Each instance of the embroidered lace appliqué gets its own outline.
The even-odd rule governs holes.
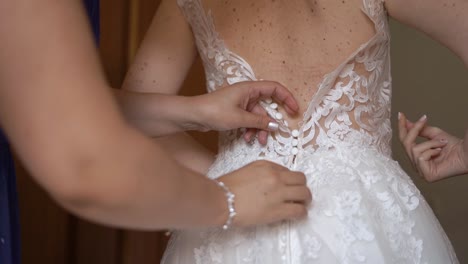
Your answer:
[[[270,136],[266,146],[245,143],[237,130],[220,133],[219,153],[207,176],[214,178],[239,168],[258,159],[266,159],[303,172],[307,176],[308,185],[313,191],[314,200],[307,221],[282,223],[268,226],[224,232],[220,230],[203,231],[190,235],[191,246],[181,242],[182,237],[176,234],[166,255],[185,254],[197,264],[224,263],[375,263],[375,252],[385,251],[386,263],[428,263],[433,260],[423,254],[426,244],[439,241],[448,252],[440,253],[448,258],[444,263],[458,263],[446,237],[418,190],[396,162],[391,159],[390,143],[391,137],[390,116],[391,84],[389,46],[390,38],[386,11],[382,0],[363,0],[362,10],[375,25],[375,34],[332,71],[324,76],[306,111],[298,128],[298,135],[293,136],[293,129],[280,120],[280,131]],[[257,80],[253,69],[245,59],[229,50],[216,31],[211,13],[204,10],[201,0],[178,0],[179,5],[187,20],[191,25],[206,73],[207,90],[211,92],[225,85],[245,81]],[[419,233],[415,232],[418,217],[434,219],[435,224]],[[274,110],[264,103],[265,110],[274,118]],[[428,232],[432,232],[433,241],[421,239]],[[325,227],[327,234],[320,233]]]

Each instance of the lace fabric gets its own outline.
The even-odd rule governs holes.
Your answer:
[[[391,82],[390,71],[388,24],[382,2],[365,0],[363,10],[375,24],[376,33],[371,39],[352,54],[340,65],[336,69],[325,76],[320,84],[316,93],[312,99],[299,128],[300,136],[295,138],[291,136],[292,130],[284,120],[277,120],[281,125],[281,132],[272,135],[273,139],[262,155],[269,156],[274,152],[279,156],[291,155],[291,143],[295,139],[299,141],[297,145],[299,151],[306,149],[329,148],[333,143],[328,139],[343,140],[353,130],[361,131],[367,136],[371,136],[384,153],[390,155],[389,143],[391,138],[391,130],[389,121],[390,113]],[[207,90],[211,92],[227,84],[232,84],[243,81],[257,81],[253,69],[245,59],[229,50],[216,31],[211,12],[206,13],[200,1],[180,0],[178,2],[187,19],[192,26],[198,49],[204,63],[207,82]],[[271,116],[275,119],[275,110],[270,108],[267,103],[262,104]]]
[[[256,142],[250,144],[243,141],[238,130],[220,133],[219,153],[208,174],[213,179],[259,159],[266,159],[295,170],[304,172],[313,193],[313,200],[307,219],[248,229],[235,229],[227,232],[217,229],[202,231],[181,231],[175,233],[165,254],[163,263],[384,263],[458,263],[450,243],[433,213],[411,180],[391,157],[390,143],[391,137],[390,114],[391,87],[389,33],[387,16],[382,0],[363,0],[362,10],[375,25],[375,34],[332,71],[325,75],[303,116],[303,120],[297,128],[290,127],[286,121],[279,119],[280,131],[270,135],[266,147]],[[257,80],[254,70],[245,59],[229,50],[217,32],[210,11],[205,11],[200,0],[178,0],[178,4],[192,28],[206,74],[208,93],[228,84]],[[263,106],[272,117],[276,117],[276,108],[263,101]]]

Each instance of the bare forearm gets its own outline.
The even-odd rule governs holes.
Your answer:
[[[189,135],[180,131],[196,130],[200,129],[197,119],[199,119],[202,114],[189,97],[151,93],[144,93],[121,90],[114,90],[126,118],[133,125],[148,135],[154,137],[159,137],[155,141],[159,144],[173,157],[184,166],[200,173],[205,173],[213,161],[214,155],[210,151],[200,144]]]
[[[455,0],[450,2],[437,0],[386,0],[385,3],[391,17],[426,34],[430,37],[439,42],[450,49],[464,61],[465,65],[468,65],[468,18],[466,15],[468,11],[468,1],[464,0]]]
[[[151,137],[158,137],[172,134],[178,132],[193,130],[199,130],[196,120],[199,115],[197,107],[192,105],[192,101],[188,97],[155,93],[147,93],[130,91],[128,90],[114,89],[114,92],[124,115],[130,123]]]
[[[178,162],[182,165],[197,172],[202,174],[206,174],[209,168],[214,162],[214,153],[213,153],[194,139],[193,137],[186,133],[181,132],[183,133],[179,133],[155,139],[156,143],[157,143]]]
[[[125,134],[125,138],[114,144],[110,141],[108,146],[101,146],[105,150],[87,172],[91,175],[90,180],[79,184],[89,191],[84,190],[77,192],[86,195],[68,199],[60,199],[64,206],[78,214],[91,220],[123,227],[147,229],[205,227],[210,226],[221,225],[226,218],[226,205],[224,194],[215,183],[200,174],[196,173],[181,166],[167,155],[165,151],[149,140],[133,132]]]
[[[46,0],[42,1],[17,0],[0,2],[0,36],[5,36],[0,43],[0,121],[14,148],[37,182],[42,186],[63,205],[80,215],[99,222],[134,228],[155,228],[208,226],[215,224],[223,212],[220,203],[225,202],[223,191],[217,188],[215,184],[200,175],[181,168],[177,162],[169,158],[156,144],[125,125],[100,68],[96,51],[89,31],[86,27],[86,18],[78,1],[66,1]]]

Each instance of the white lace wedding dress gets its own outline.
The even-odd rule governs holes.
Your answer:
[[[362,10],[375,24],[375,35],[334,70],[325,76],[304,115],[303,121],[298,130],[291,130],[286,122],[281,120],[281,131],[270,136],[266,146],[245,143],[238,130],[220,134],[220,152],[207,175],[213,179],[259,159],[266,159],[283,165],[291,169],[304,172],[313,193],[313,203],[309,206],[308,219],[246,229],[189,231],[180,231],[173,234],[162,262],[166,264],[239,264],[243,263],[288,264],[319,263],[433,263],[437,264],[458,263],[451,245],[434,214],[409,177],[391,157],[390,142],[391,137],[390,116],[391,82],[389,48],[389,28],[383,0],[363,0]],[[257,79],[254,71],[247,61],[229,50],[216,32],[212,18],[203,8],[200,0],[178,0],[179,5],[192,28],[206,72],[208,90],[213,91],[224,84]],[[275,117],[276,109],[265,102],[264,106],[271,115]]]

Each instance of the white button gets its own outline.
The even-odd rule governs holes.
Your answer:
[[[293,147],[291,151],[292,155],[297,155],[299,151],[298,152],[298,148],[294,147],[294,149]]]
[[[277,109],[278,108],[278,104],[276,103],[271,103],[270,106],[272,109]]]
[[[292,142],[292,146],[294,146],[294,147],[298,146],[299,141],[297,139],[293,139]]]
[[[283,117],[284,116],[280,113],[276,113],[275,115],[276,119],[282,119]]]
[[[299,135],[299,131],[295,129],[295,130],[292,131],[292,136],[294,137],[298,137]]]

